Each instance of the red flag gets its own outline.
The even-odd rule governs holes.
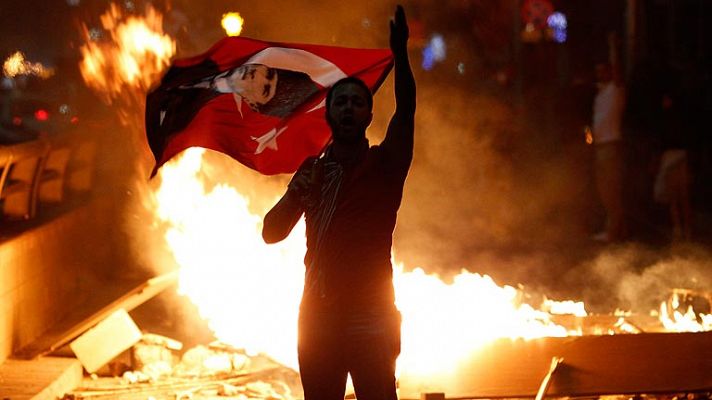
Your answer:
[[[153,176],[159,167],[180,152],[190,147],[203,147],[225,153],[243,164],[264,174],[290,173],[295,171],[306,157],[319,154],[330,140],[330,132],[324,116],[324,102],[327,90],[338,80],[347,76],[355,76],[361,79],[375,92],[390,71],[393,59],[391,51],[386,49],[357,49],[317,45],[274,43],[239,37],[229,37],[220,41],[204,54],[194,57],[175,61],[161,80],[160,85],[148,94],[146,109],[146,131],[149,144],[156,160]]]

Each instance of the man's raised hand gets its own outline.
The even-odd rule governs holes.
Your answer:
[[[396,9],[394,17],[390,22],[390,45],[391,49],[394,53],[405,52],[407,51],[407,43],[409,35],[409,31],[404,10],[402,6],[398,5]]]

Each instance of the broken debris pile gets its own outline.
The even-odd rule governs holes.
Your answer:
[[[145,334],[139,342],[130,349],[130,366],[117,377],[100,377],[95,374],[85,379],[81,387],[64,396],[64,400],[135,399],[197,399],[271,399],[275,400],[299,398],[302,394],[298,373],[263,355],[253,356],[247,355],[244,351],[219,342],[198,346],[185,351],[179,358],[178,353],[182,347],[181,343],[159,335]],[[115,374],[123,369],[115,366],[121,362],[114,362],[109,370]]]

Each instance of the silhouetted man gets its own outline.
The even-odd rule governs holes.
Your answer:
[[[372,93],[363,82],[355,78],[346,78],[337,82],[329,91],[326,101],[326,119],[332,131],[332,142],[322,157],[307,159],[294,176],[285,194],[264,218],[263,238],[268,243],[278,242],[287,237],[301,216],[305,215],[307,231],[306,276],[299,321],[299,357],[300,371],[306,400],[326,399],[339,400],[344,398],[347,375],[351,374],[357,398],[370,400],[396,399],[395,362],[400,350],[400,315],[394,304],[395,298],[392,280],[391,247],[397,212],[401,202],[404,182],[412,160],[415,105],[415,83],[410,67],[407,52],[408,29],[403,9],[399,5],[390,26],[390,44],[395,60],[395,85],[396,109],[381,145],[369,147],[365,132],[372,119]]]

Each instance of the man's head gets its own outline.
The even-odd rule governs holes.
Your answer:
[[[240,102],[244,100],[253,110],[263,114],[280,117],[287,116],[304,103],[319,90],[317,86],[306,73],[302,72],[269,67],[262,64],[245,64],[232,71],[228,78],[231,91],[237,96],[236,101]]]
[[[365,130],[371,124],[373,100],[371,92],[367,85],[360,79],[353,77],[348,77],[338,81],[330,88],[326,98],[326,119],[331,128],[334,141],[353,142],[360,142],[365,136]]]
[[[229,84],[233,92],[238,94],[253,108],[265,104],[274,97],[276,90],[278,77],[276,70],[261,64],[244,64],[233,71],[228,78]]]

